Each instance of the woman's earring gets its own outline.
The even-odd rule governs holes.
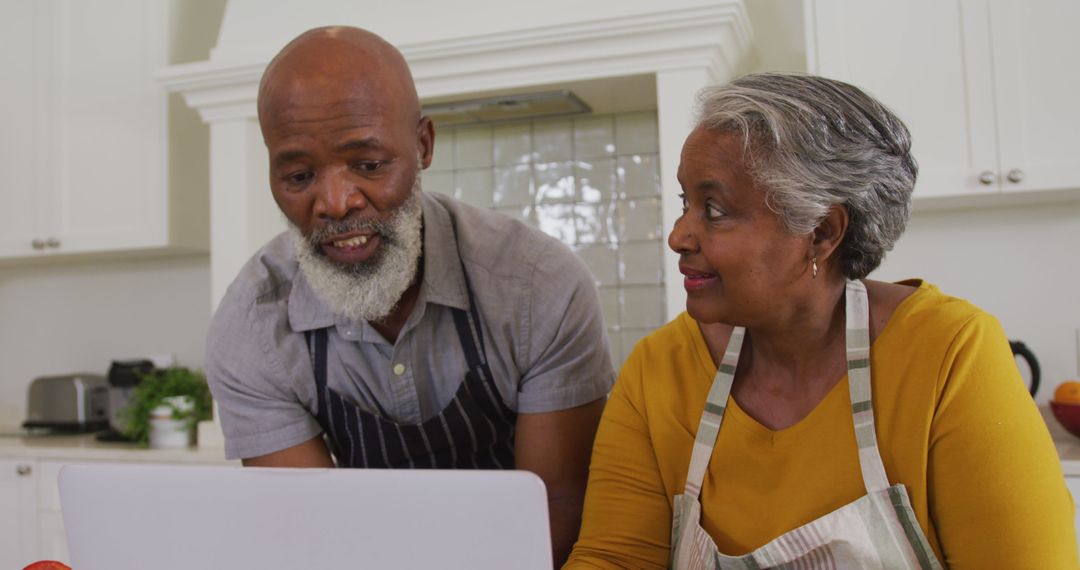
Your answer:
[[[812,279],[816,279],[816,277],[818,273],[818,267],[816,261],[816,257],[812,257]]]

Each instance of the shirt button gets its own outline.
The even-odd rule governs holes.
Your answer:
[[[398,363],[393,366],[393,373],[398,376],[400,376],[404,373],[406,369],[405,365],[401,363]]]

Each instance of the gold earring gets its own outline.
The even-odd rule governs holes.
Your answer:
[[[818,273],[818,267],[816,261],[817,261],[816,257],[812,257],[812,279],[816,279],[816,277]]]

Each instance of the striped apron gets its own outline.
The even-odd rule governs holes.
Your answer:
[[[504,404],[498,392],[486,360],[479,317],[471,290],[466,282],[470,307],[468,311],[452,308],[457,334],[466,358],[468,370],[453,399],[440,413],[418,424],[397,423],[361,409],[327,385],[327,328],[307,333],[308,346],[312,357],[318,403],[317,419],[324,431],[339,467],[374,468],[445,468],[514,469],[514,434],[516,414]]]
[[[745,333],[743,326],[734,329],[710,390],[694,444],[684,492],[675,496],[671,544],[671,567],[676,569],[839,568],[937,569],[941,567],[914,515],[905,486],[899,483],[890,487],[877,445],[871,396],[868,301],[865,286],[859,281],[848,281],[846,288],[846,345],[848,377],[861,472],[867,494],[849,504],[780,536],[754,551],[739,557],[721,554],[712,539],[700,525],[701,506],[698,497],[723,417]]]

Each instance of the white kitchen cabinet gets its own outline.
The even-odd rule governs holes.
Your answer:
[[[904,2],[825,0],[808,0],[808,63],[809,71],[850,82],[867,90],[893,109],[912,130],[914,153],[921,167],[915,193],[916,199],[1080,189],[1080,109],[1073,102],[1080,87],[1080,66],[1075,59],[1080,51],[1080,38],[1073,29],[1080,20],[1080,3],[1073,0],[913,0]]]
[[[80,253],[171,249],[206,250],[205,222],[189,224],[180,213],[191,209],[176,206],[169,192],[167,93],[154,81],[153,73],[168,64],[168,0],[40,0],[33,2],[4,2],[0,7],[0,86],[5,94],[5,108],[0,111],[0,171],[7,174],[0,190],[0,258],[21,258]]]
[[[1074,523],[1077,534],[1078,542],[1080,544],[1080,477],[1076,476],[1066,476],[1065,478],[1066,484],[1072,496],[1076,513],[1074,517]]]
[[[36,461],[23,458],[0,458],[0,505],[4,505],[0,510],[0,568],[21,568],[37,559],[38,547],[37,492]]]

